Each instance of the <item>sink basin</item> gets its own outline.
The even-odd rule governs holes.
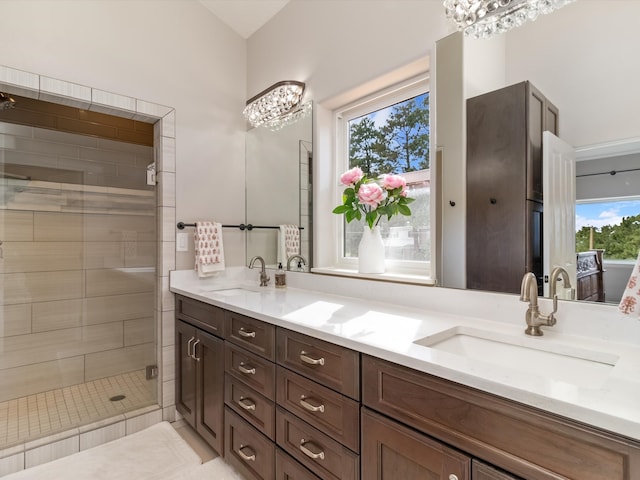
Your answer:
[[[256,287],[245,285],[232,284],[232,285],[219,286],[221,285],[204,287],[199,290],[203,293],[215,294],[227,297],[236,296],[254,293],[259,295],[263,291],[261,287]]]
[[[465,357],[475,362],[496,366],[525,374],[532,374],[584,387],[598,387],[605,382],[619,358],[612,354],[556,344],[543,338],[527,338],[523,332],[522,337],[498,334],[469,327],[458,326],[415,341],[414,343],[440,351]]]

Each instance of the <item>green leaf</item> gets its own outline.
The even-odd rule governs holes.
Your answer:
[[[337,214],[344,214],[352,210],[349,205],[339,205],[333,209],[332,213]]]
[[[405,205],[400,205],[399,203],[398,207],[398,211],[403,215],[407,216],[411,216],[411,210]]]
[[[375,211],[371,211],[366,214],[366,220],[370,228],[372,228],[378,215],[379,214]]]
[[[348,224],[349,223],[355,218],[356,211],[352,209],[350,209],[345,212],[345,218]]]

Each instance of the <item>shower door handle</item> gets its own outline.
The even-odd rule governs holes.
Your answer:
[[[193,359],[199,362],[200,360],[200,358],[196,356],[196,350],[197,346],[201,341],[202,340],[198,339],[193,343],[193,352],[191,356]]]

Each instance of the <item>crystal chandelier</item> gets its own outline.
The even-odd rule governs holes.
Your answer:
[[[576,0],[444,0],[445,11],[447,18],[455,22],[459,30],[463,30],[465,35],[477,38],[487,38],[522,25],[529,20],[533,21],[541,14],[548,14]]]
[[[311,110],[311,102],[301,103],[305,88],[305,83],[296,81],[282,81],[273,85],[247,101],[243,114],[253,127],[263,126],[272,130],[277,130],[293,123],[308,115]]]

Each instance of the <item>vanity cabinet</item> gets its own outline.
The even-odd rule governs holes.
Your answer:
[[[472,478],[470,471],[471,458],[432,439],[403,425],[363,408],[362,413],[362,478],[368,479],[391,480],[418,480],[426,478],[436,480],[468,480]]]
[[[221,386],[223,382],[224,366],[224,341],[213,333],[222,334],[224,328],[222,322],[223,310],[183,297],[177,297],[175,333],[176,339],[176,409],[213,449],[219,453],[223,453],[223,398]]]
[[[494,467],[477,464],[471,478],[475,480],[499,480],[517,478],[532,480],[555,480],[564,479],[587,480],[633,480],[640,477],[640,443],[598,429],[499,397],[420,372],[371,357],[363,356],[363,405],[410,427],[471,457],[485,461]],[[363,417],[363,469],[378,461],[385,449],[367,446],[368,426]],[[403,479],[422,478],[408,476]]]
[[[467,126],[467,213],[466,238],[467,288],[513,293],[518,293],[523,274],[531,271],[538,277],[541,294],[543,273],[542,250],[542,135],[545,130],[558,135],[558,109],[529,82],[527,81],[468,99],[466,104]]]

